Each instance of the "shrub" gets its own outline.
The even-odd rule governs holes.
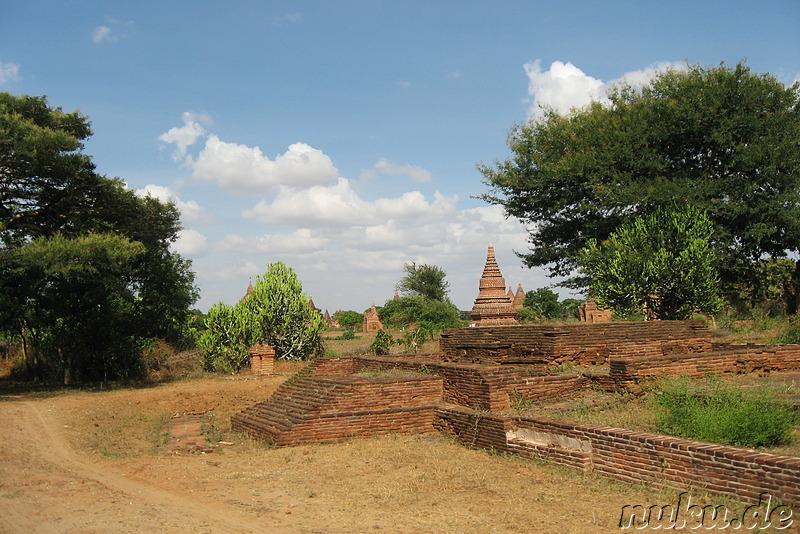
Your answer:
[[[660,392],[655,395],[658,413],[656,426],[658,431],[687,438],[746,447],[774,446],[789,440],[793,427],[798,423],[798,417],[792,406],[779,400],[775,389],[763,387],[750,390],[743,390],[724,385],[718,380],[709,379],[706,383],[708,391],[701,391],[692,387],[687,378],[664,381]]]
[[[370,347],[370,352],[376,355],[389,355],[389,350],[394,341],[392,336],[383,330],[379,330],[376,335],[375,339]]]

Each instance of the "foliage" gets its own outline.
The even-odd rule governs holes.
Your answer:
[[[532,310],[540,317],[551,319],[559,316],[561,312],[558,295],[549,288],[539,288],[539,289],[526,292],[526,297],[523,306]]]
[[[422,325],[414,329],[407,330],[403,334],[403,339],[395,342],[398,343],[402,343],[405,347],[406,351],[410,353],[417,353],[422,345],[428,340],[434,338],[434,332],[427,327]]]
[[[248,349],[250,345],[247,340],[246,331],[248,322],[242,309],[222,303],[217,303],[210,308],[205,320],[206,329],[200,333],[198,343],[204,355],[204,365],[207,369],[220,372],[238,372],[248,365],[249,357]]]
[[[341,327],[352,329],[362,328],[363,320],[363,314],[353,311],[338,311],[333,314],[332,318],[338,322]]]
[[[377,355],[388,355],[390,350],[391,345],[395,342],[392,336],[388,333],[381,329],[377,332],[374,340],[370,347],[370,353]]]
[[[785,86],[772,75],[751,73],[741,62],[734,67],[722,66],[707,68],[690,65],[687,71],[672,70],[659,73],[641,90],[624,83],[609,91],[607,104],[598,102],[565,116],[549,109],[542,118],[516,127],[507,141],[513,153],[509,159],[480,167],[490,191],[481,198],[504,207],[507,214],[530,224],[530,252],[522,256],[528,266],[549,266],[552,275],[571,276],[589,240],[604,241],[622,225],[661,206],[688,204],[710,213],[714,231],[713,240],[720,256],[720,273],[726,295],[742,282],[758,283],[751,271],[763,257],[784,257],[800,245],[800,85]],[[800,269],[794,270],[792,313],[800,302]],[[575,276],[566,283],[572,287],[586,287],[586,280]]]
[[[357,339],[357,338],[353,329],[346,329],[341,335],[338,339],[343,340],[352,340]]]
[[[397,285],[397,289],[404,295],[419,295],[431,300],[440,301],[446,301],[449,284],[445,279],[447,273],[439,267],[425,264],[416,265],[414,261],[409,264],[404,264],[403,268],[406,274]]]
[[[582,268],[590,280],[590,292],[601,306],[611,307],[621,313],[651,312],[659,319],[689,319],[695,311],[714,313],[720,309],[722,303],[718,296],[718,280],[713,264],[715,258],[708,241],[713,232],[712,223],[705,214],[688,206],[673,209],[661,208],[650,214],[644,215],[622,225],[602,245],[591,239],[581,258]]]
[[[168,249],[180,229],[176,207],[149,197],[140,198],[120,180],[96,174],[91,158],[82,152],[83,143],[92,133],[86,116],[49,107],[44,97],[15,96],[0,92],[0,274],[0,329],[21,339],[27,372],[39,377],[58,376],[65,381],[128,378],[140,376],[143,370],[141,348],[157,337],[173,341],[191,334],[187,327],[189,308],[198,296],[190,263]]]
[[[205,354],[206,366],[212,370],[234,372],[241,370],[247,364],[248,348],[255,344],[267,344],[275,350],[277,360],[305,360],[323,354],[323,349],[320,334],[325,325],[321,315],[309,306],[309,298],[302,291],[302,286],[293,269],[280,262],[268,264],[267,273],[258,277],[251,293],[233,307],[220,303],[210,308],[206,324],[208,329],[201,336],[200,344]]]
[[[380,318],[385,325],[400,328],[414,325],[419,326],[423,325],[431,331],[440,331],[447,328],[456,328],[463,325],[459,311],[454,304],[448,301],[433,300],[420,295],[413,295],[388,300],[379,311]]]
[[[775,390],[764,388],[746,391],[722,384],[719,380],[707,380],[708,392],[693,390],[686,378],[664,382],[661,387],[662,391],[655,397],[659,411],[657,426],[659,431],[678,436],[706,441],[749,447],[774,446],[789,439],[793,428],[798,422],[797,414],[791,405],[777,399]]]

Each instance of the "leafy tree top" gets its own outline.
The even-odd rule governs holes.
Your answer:
[[[432,300],[445,301],[449,290],[449,283],[445,280],[446,272],[442,269],[436,266],[424,264],[417,264],[413,262],[402,265],[403,269],[406,274],[397,284],[397,289],[405,295],[420,295]]]

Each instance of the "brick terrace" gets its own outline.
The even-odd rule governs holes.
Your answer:
[[[737,346],[713,344],[708,326],[698,321],[656,321],[652,322],[480,327],[448,330],[441,335],[439,355],[415,355],[321,359],[280,387],[272,397],[232,417],[232,427],[279,446],[331,441],[389,432],[419,433],[437,430],[454,435],[464,445],[543,459],[627,481],[645,481],[681,489],[690,487],[754,501],[765,490],[788,505],[800,502],[800,459],[597,425],[567,423],[509,413],[520,396],[538,400],[565,395],[593,383],[609,390],[637,390],[639,381],[656,376],[743,373],[800,369],[800,346]],[[548,375],[548,366],[565,363],[602,366],[595,373]]]

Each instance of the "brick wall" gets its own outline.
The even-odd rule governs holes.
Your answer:
[[[676,376],[683,375],[693,378],[701,378],[708,375],[751,373],[761,371],[777,371],[800,370],[800,345],[754,346],[733,346],[717,345],[713,351],[703,353],[685,354],[661,354],[644,350],[636,351],[620,349],[619,353],[624,353],[630,355],[625,357],[611,357],[609,364],[611,378],[618,387],[628,387],[642,379],[663,376]],[[616,354],[616,348],[611,354]]]
[[[749,450],[597,425],[583,425],[536,418],[516,418],[455,407],[437,409],[435,425],[439,430],[452,434],[464,445],[543,459],[634,483],[645,481],[680,489],[694,488],[755,502],[761,493],[768,492],[776,499],[792,505],[800,502],[800,458],[753,452]]]
[[[712,346],[710,329],[703,321],[652,321],[648,322],[618,322],[589,324],[477,327],[445,330],[440,336],[440,351],[444,359],[452,361],[506,363],[540,363],[549,364],[570,362],[581,365],[606,364],[612,347],[624,345],[629,348],[642,347],[651,352],[671,353],[678,352],[699,352],[710,350]]]

